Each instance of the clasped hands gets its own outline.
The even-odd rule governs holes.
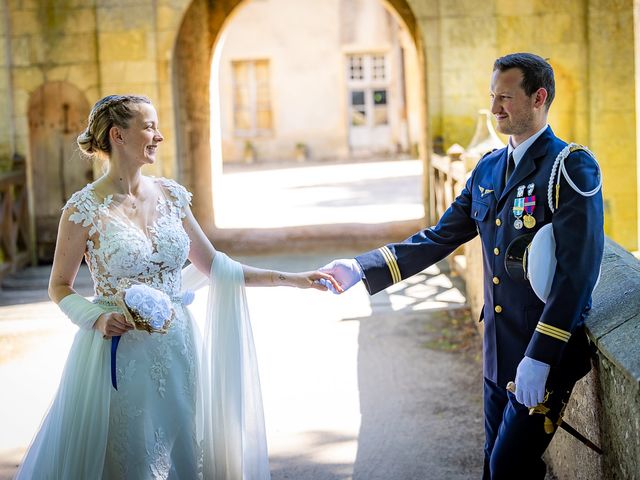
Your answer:
[[[337,259],[320,268],[319,271],[331,275],[341,287],[342,291],[338,291],[332,283],[325,279],[319,279],[318,282],[326,287],[330,291],[335,294],[342,293],[350,288],[363,278],[363,273],[361,267],[355,259]]]

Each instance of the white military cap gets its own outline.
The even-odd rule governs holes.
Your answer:
[[[505,269],[512,280],[522,283],[529,283],[534,292],[543,302],[547,300],[555,272],[556,265],[555,250],[555,242],[551,224],[547,224],[535,233],[530,233],[519,236],[512,241],[506,250],[505,259]]]
[[[555,247],[556,245],[551,222],[538,230],[527,248],[526,275],[535,293],[542,301],[546,303],[554,277],[557,263],[555,253]]]
[[[555,274],[557,262],[555,253],[556,243],[551,222],[540,228],[535,234],[525,234],[513,240],[507,249],[505,257],[505,268],[512,279],[518,281],[525,280],[529,282],[534,292],[542,302],[546,303],[551,289]],[[601,272],[600,270],[593,289],[595,289],[600,279]]]

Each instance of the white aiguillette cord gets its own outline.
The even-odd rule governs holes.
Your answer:
[[[553,214],[558,207],[561,175],[558,172],[558,168],[564,176],[568,184],[579,194],[585,197],[590,197],[596,194],[602,188],[602,177],[599,165],[595,156],[587,147],[574,143],[570,143],[559,153],[554,162],[549,180],[548,189],[548,200],[549,208]],[[565,166],[565,161],[569,154],[579,150],[584,151],[593,158],[598,168],[599,184],[593,189],[586,192],[580,190],[574,182],[570,178]],[[554,184],[554,179],[556,179],[555,184],[555,205],[553,200]]]

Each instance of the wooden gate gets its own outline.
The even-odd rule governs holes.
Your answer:
[[[38,260],[46,262],[52,260],[58,224],[62,207],[73,193],[93,180],[93,171],[91,163],[80,155],[76,142],[77,135],[85,128],[90,107],[83,92],[67,82],[50,82],[42,86],[31,95],[29,106],[30,150],[35,222],[36,249]]]

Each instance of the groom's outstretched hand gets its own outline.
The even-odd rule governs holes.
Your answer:
[[[363,273],[361,267],[355,259],[337,259],[320,268],[319,271],[330,274],[341,286],[343,292],[347,290],[360,281],[363,277]],[[322,279],[319,281],[334,293],[343,293],[337,291],[331,283]]]

